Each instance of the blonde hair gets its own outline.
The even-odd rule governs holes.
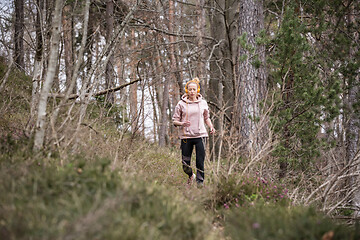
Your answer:
[[[199,84],[200,82],[198,78],[196,77],[186,83],[185,88],[185,92],[188,93],[188,85],[191,83],[195,83],[197,86],[197,91],[199,94],[200,90],[200,84]]]

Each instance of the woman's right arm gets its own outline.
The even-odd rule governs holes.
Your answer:
[[[176,126],[182,126],[186,127],[190,126],[190,121],[181,122],[179,121],[173,121],[173,124]]]
[[[181,126],[186,127],[190,126],[190,122],[188,121],[181,121],[182,119],[182,112],[180,104],[178,103],[175,108],[173,117],[172,118],[174,126]]]
[[[183,126],[183,122],[177,121],[173,121],[173,124],[176,126]]]

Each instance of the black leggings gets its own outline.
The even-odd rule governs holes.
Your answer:
[[[182,139],[181,141],[182,159],[183,169],[186,174],[190,177],[192,176],[193,172],[192,168],[191,167],[191,157],[193,150],[194,145],[195,145],[196,155],[196,181],[201,184],[204,180],[204,170],[205,148],[205,138],[191,138],[189,139]]]

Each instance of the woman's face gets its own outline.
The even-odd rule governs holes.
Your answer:
[[[190,83],[190,85],[189,83],[187,87],[188,89],[188,93],[190,97],[192,97],[196,96],[197,92],[197,84],[195,83]]]

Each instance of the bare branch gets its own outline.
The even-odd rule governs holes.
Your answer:
[[[91,95],[95,97],[107,94],[111,92],[115,92],[120,90],[124,88],[137,82],[141,81],[141,78],[138,79],[125,84],[123,84],[119,86],[112,88],[108,89],[92,94]],[[81,96],[78,94],[72,94],[70,95],[69,95],[68,99],[71,100],[79,98]],[[55,98],[65,98],[66,96],[66,94],[52,94],[51,96]],[[90,94],[85,94],[85,98],[86,97],[90,96]]]

